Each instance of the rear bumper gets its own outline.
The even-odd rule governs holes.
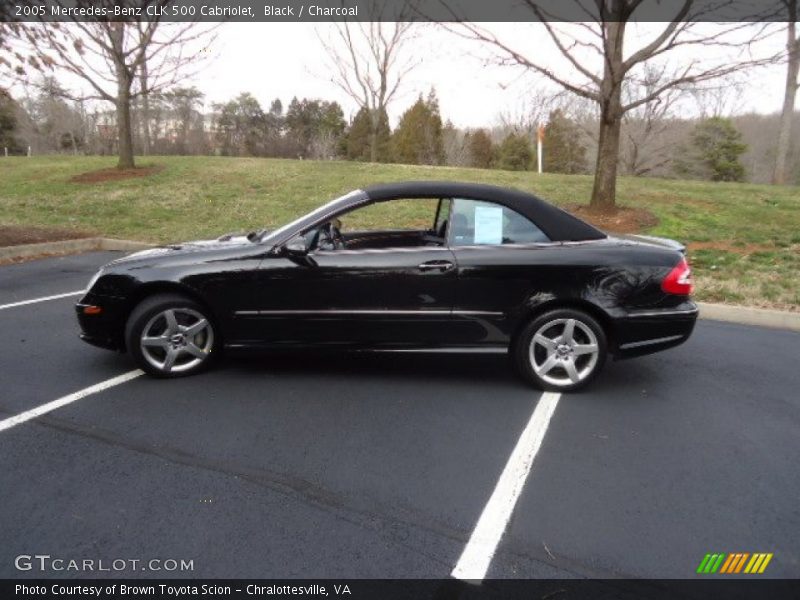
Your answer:
[[[646,311],[632,311],[623,317],[616,318],[616,346],[613,352],[616,359],[629,358],[661,351],[684,343],[690,336],[693,331],[699,311],[697,305],[688,300],[675,308]]]

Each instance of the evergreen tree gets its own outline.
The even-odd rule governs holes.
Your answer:
[[[494,144],[487,132],[483,129],[479,129],[469,133],[466,142],[469,154],[470,166],[478,168],[490,168],[493,163],[495,152]]]
[[[67,95],[65,90],[54,77],[43,77],[38,84],[39,91],[29,104],[30,111],[35,120],[36,126],[36,132],[49,151],[71,151],[76,154],[83,145],[82,127],[83,123],[79,114],[65,99]]]
[[[371,139],[372,127],[371,116],[368,109],[361,108],[353,120],[346,137],[346,149],[345,154],[348,159],[369,162],[371,158]],[[388,162],[390,157],[390,141],[391,133],[389,125],[388,115],[383,110],[378,119],[376,158],[377,162]]]
[[[311,157],[318,158],[335,153],[339,138],[343,135],[346,125],[341,107],[335,102],[306,99],[298,100],[294,98],[290,104],[284,120],[288,136],[294,148],[296,154],[302,157]],[[324,145],[326,150],[320,149]]]
[[[532,158],[532,151],[528,139],[524,134],[510,133],[503,141],[500,145],[498,152],[498,167],[502,169],[511,170],[528,170],[530,166]]]
[[[0,152],[3,152],[3,148],[8,148],[9,153],[16,153],[21,151],[21,146],[15,136],[17,121],[16,112],[18,107],[16,103],[7,91],[0,87]]]
[[[543,168],[544,172],[574,174],[586,172],[586,148],[580,144],[580,128],[562,112],[559,108],[551,112],[545,130],[543,154]]]
[[[370,120],[367,108],[361,108],[357,113],[350,125],[346,138],[346,157],[351,160],[368,161],[369,155]]]
[[[196,143],[204,137],[201,111],[204,94],[194,86],[187,88],[174,88],[162,95],[164,100],[170,108],[177,125],[174,132],[175,136],[175,150],[182,155],[194,153],[199,153],[198,150],[202,150],[202,144]]]
[[[407,164],[422,164],[435,165],[442,164],[444,157],[443,137],[442,133],[443,127],[437,99],[433,89],[425,100],[421,96],[402,116],[397,128],[392,137],[392,157],[394,161]]]
[[[712,117],[699,123],[691,133],[689,147],[683,147],[679,156],[675,161],[675,171],[681,176],[719,181],[743,181],[746,170],[740,161],[741,156],[747,149],[747,145],[742,142],[742,135],[734,126],[730,119],[719,117]]]
[[[283,106],[280,98],[275,98],[270,105],[269,111],[265,115],[265,124],[264,128],[265,136],[265,155],[273,157],[282,156],[286,155],[284,140],[283,141],[284,123]]]
[[[216,136],[223,155],[244,156],[259,156],[264,155],[265,123],[265,115],[257,99],[249,93],[242,93],[236,99],[217,107],[219,111]]]
[[[312,144],[311,154],[316,158],[329,158],[340,157],[344,155],[344,140],[347,126],[341,106],[336,102],[329,102],[323,101],[321,105],[321,111],[316,134]]]

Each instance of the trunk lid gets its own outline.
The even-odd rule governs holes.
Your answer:
[[[634,234],[615,234],[614,237],[624,240],[632,241],[638,243],[642,243],[667,248],[678,251],[685,255],[686,251],[686,247],[683,243],[667,238],[654,236]]]

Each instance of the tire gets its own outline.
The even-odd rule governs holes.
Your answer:
[[[209,311],[197,302],[178,294],[158,294],[142,300],[134,309],[128,319],[125,332],[125,339],[128,350],[141,369],[152,376],[163,378],[171,378],[192,375],[207,369],[218,356],[221,340]]]
[[[525,325],[516,338],[511,354],[516,370],[527,380],[540,389],[559,392],[569,392],[581,389],[593,380],[604,366],[608,352],[607,339],[603,329],[593,317],[583,311],[572,309],[557,309],[541,314]],[[563,337],[571,330],[569,339]]]

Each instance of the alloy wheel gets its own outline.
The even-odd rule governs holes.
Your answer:
[[[142,330],[140,338],[140,349],[146,361],[155,368],[165,373],[175,373],[187,371],[196,367],[208,358],[214,343],[214,333],[210,321],[197,311],[189,308],[169,308],[158,313],[150,319]]]
[[[571,318],[562,318],[547,322],[536,331],[529,346],[529,359],[534,372],[544,381],[552,385],[565,387],[581,383],[591,375],[597,364],[599,355],[599,346],[597,337],[590,327],[579,319]]]

